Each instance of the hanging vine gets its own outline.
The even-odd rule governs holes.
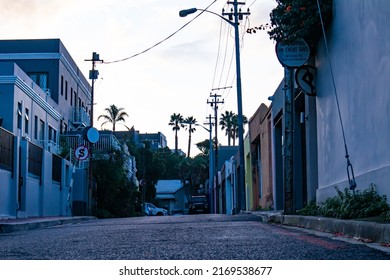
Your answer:
[[[321,30],[321,25],[317,2],[316,0],[276,0],[277,4],[277,7],[273,9],[270,15],[271,29],[268,33],[270,38],[278,42],[284,41],[289,42],[299,38],[305,39],[311,46],[315,46],[320,38],[322,33]],[[332,16],[332,12],[333,0],[319,0],[323,19],[326,27],[331,22]]]

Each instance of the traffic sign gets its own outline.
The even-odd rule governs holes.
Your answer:
[[[79,145],[76,149],[74,153],[75,156],[77,160],[82,161],[86,160],[89,156],[89,150],[86,146],[82,145]]]
[[[278,42],[276,45],[276,53],[280,63],[284,66],[295,68],[299,67],[305,64],[308,60],[310,56],[310,48],[306,41],[302,39],[298,39],[294,41],[286,43],[287,42]]]
[[[295,75],[295,80],[299,88],[306,94],[310,96],[314,96],[316,95],[315,76],[316,72],[316,68],[310,65],[305,65],[303,66],[298,68]]]

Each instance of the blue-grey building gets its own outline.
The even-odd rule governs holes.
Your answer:
[[[59,39],[45,39],[43,40],[0,40],[0,201],[0,216],[14,217],[37,216],[71,215],[73,209],[79,212],[75,214],[87,214],[91,206],[87,173],[85,169],[78,168],[74,170],[70,155],[60,144],[61,135],[69,131],[80,131],[90,124],[91,99],[90,90],[90,85],[62,43]]]

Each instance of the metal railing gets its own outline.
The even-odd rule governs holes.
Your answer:
[[[85,126],[90,124],[90,117],[86,110],[84,108],[80,107],[73,107],[72,110],[72,117],[73,115],[72,122],[75,124],[84,124]]]

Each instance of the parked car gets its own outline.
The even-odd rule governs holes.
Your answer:
[[[192,196],[190,200],[189,207],[189,214],[204,213],[209,213],[209,207],[206,196],[202,195],[198,195],[200,196]]]
[[[145,203],[144,211],[145,215],[150,216],[164,216],[168,214],[168,211],[166,209],[157,207],[151,203]]]

